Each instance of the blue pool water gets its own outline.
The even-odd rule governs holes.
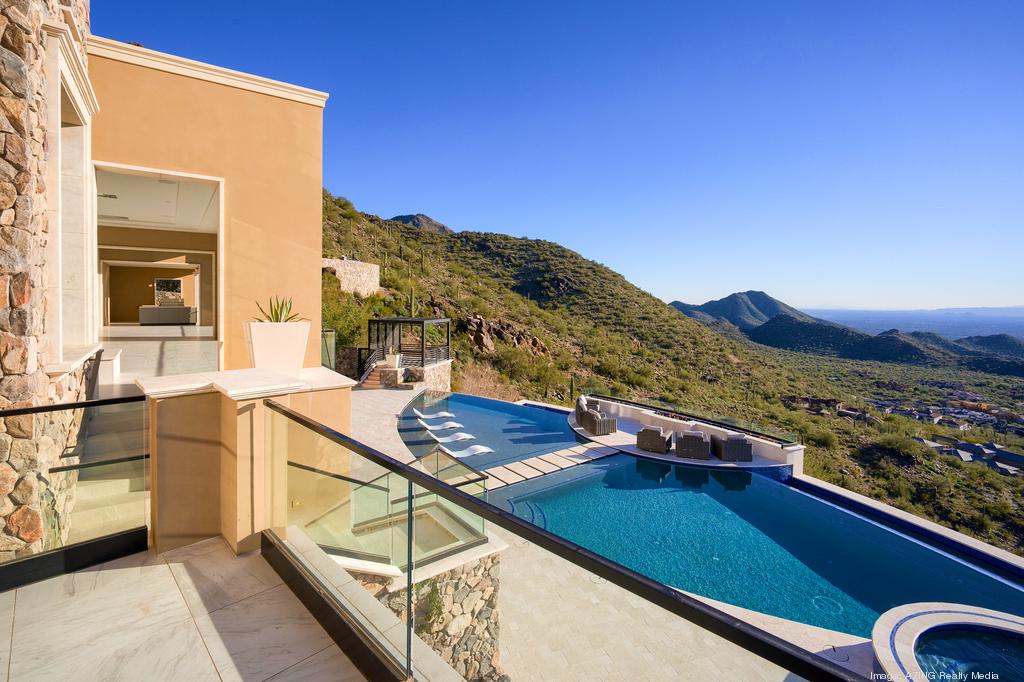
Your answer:
[[[720,601],[799,622],[867,637],[876,618],[891,607],[911,602],[936,601],[969,604],[1024,615],[1024,588],[966,565],[934,549],[772,479],[748,472],[666,464],[619,455],[490,492],[489,500],[542,527],[665,584]]]
[[[429,414],[445,411],[455,414],[452,420],[462,424],[462,428],[437,433],[441,437],[457,432],[465,432],[474,435],[475,439],[447,444],[450,449],[459,450],[475,444],[486,445],[495,452],[463,458],[464,462],[477,469],[484,469],[555,451],[578,444],[575,434],[568,425],[567,414],[534,406],[519,405],[480,397],[461,394],[445,394],[429,392],[416,397],[400,416],[399,431],[404,441],[415,456],[421,456],[433,450],[436,445],[418,424],[413,409]],[[427,420],[431,424],[440,423],[449,419]]]
[[[982,679],[1005,680],[1024,680],[1024,638],[1010,633],[976,629],[957,628],[953,629],[938,629],[926,632],[919,638],[915,646],[915,655],[921,668],[932,680],[961,680]]]

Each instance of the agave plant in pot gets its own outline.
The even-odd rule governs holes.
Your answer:
[[[303,366],[310,326],[309,321],[292,312],[292,298],[283,299],[276,296],[270,299],[265,309],[258,301],[256,304],[261,316],[247,322],[245,327],[252,365],[256,368],[276,370],[296,377]]]

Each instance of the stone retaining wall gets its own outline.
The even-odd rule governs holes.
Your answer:
[[[414,627],[417,636],[426,643],[464,679],[507,682],[511,679],[502,672],[499,644],[500,629],[498,602],[500,583],[500,554],[492,554],[415,584]],[[407,623],[405,589],[390,591],[379,576],[352,573],[381,602]]]
[[[376,294],[380,286],[380,267],[376,264],[344,259],[322,258],[322,269],[332,272],[337,278],[342,291],[356,294],[363,297]]]
[[[424,382],[428,390],[447,392],[451,392],[451,371],[452,361],[450,360],[421,368],[419,367],[413,367],[407,368],[405,381],[409,382]]]
[[[358,374],[358,348],[338,346],[335,352],[335,371],[357,381],[361,378]]]

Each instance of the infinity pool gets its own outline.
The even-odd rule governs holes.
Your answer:
[[[476,444],[488,446],[495,452],[466,457],[462,461],[477,469],[484,469],[555,451],[578,444],[575,434],[568,425],[566,413],[533,406],[521,405],[469,395],[428,392],[416,397],[403,411],[399,420],[399,431],[406,445],[415,456],[420,457],[434,450],[436,444],[418,423],[414,408],[425,414],[434,414],[443,411],[455,414],[453,418],[426,420],[429,425],[451,420],[463,425],[459,428],[436,432],[441,438],[459,432],[471,433],[475,439],[446,444],[451,450],[460,450]]]
[[[963,603],[1024,615],[1024,588],[987,573],[857,515],[771,479],[747,472],[672,465],[618,455],[490,492],[489,500],[522,518],[663,583],[696,594],[774,616],[869,638],[877,616],[894,606],[911,602],[933,601]]]

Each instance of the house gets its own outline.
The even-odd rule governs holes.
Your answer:
[[[974,456],[969,452],[953,447],[943,448],[942,453],[948,455],[956,457],[965,463],[974,461]]]
[[[941,452],[944,448],[942,444],[934,441],[919,437],[913,437],[913,441],[914,440],[937,452]]]
[[[935,421],[936,425],[960,431],[968,431],[973,428],[971,424],[954,418],[949,416],[941,416]]]
[[[379,282],[373,263],[321,263],[322,126],[327,93],[91,35],[88,0],[22,0],[0,4],[0,515],[0,655],[4,679],[507,680],[505,657],[518,656],[522,678],[607,676],[669,679],[693,672],[768,679],[860,679],[871,664],[821,652],[822,635],[784,620],[726,612],[718,602],[659,583],[480,499],[504,486],[628,456],[621,446],[586,438],[570,426],[575,417],[557,406],[511,404],[494,411],[463,395],[462,420],[487,412],[484,424],[530,456],[472,467],[472,454],[501,454],[485,446],[434,447],[474,438],[439,401],[453,398],[397,389],[353,391],[355,380],[321,366],[321,266],[327,266],[354,291],[373,292]],[[801,523],[830,519],[844,497],[851,512],[862,503],[802,474],[803,444],[735,423],[650,413],[651,421],[695,429],[733,456],[711,472],[642,458],[633,462],[645,480],[693,490],[710,483],[734,494],[757,490],[750,467],[830,493],[828,501],[792,490]],[[450,387],[451,325],[447,317],[370,319],[366,346],[356,352],[356,371],[384,384]],[[283,296],[301,322],[251,321]],[[816,540],[847,545],[832,524],[820,523]],[[429,452],[413,455],[404,436],[427,433]],[[559,451],[534,451],[550,432],[566,436]],[[774,560],[763,561],[762,546],[752,545],[747,555],[783,578]],[[297,51],[302,45],[257,35],[260,44]],[[827,642],[863,644],[863,638],[833,631]],[[543,414],[543,434],[530,433],[530,409]],[[842,409],[840,401],[809,399],[816,409]],[[671,642],[654,656],[639,655],[650,642]],[[767,583],[745,576],[737,585],[754,590]],[[862,529],[881,532],[882,525],[859,519]],[[282,35],[299,24],[282,15]]]

